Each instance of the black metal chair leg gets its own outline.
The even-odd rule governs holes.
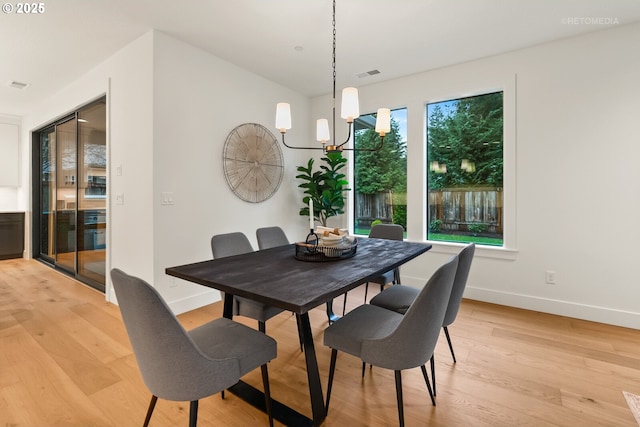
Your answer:
[[[404,427],[404,423],[403,400],[402,391],[401,370],[395,370],[395,377],[396,389],[397,401],[399,417],[399,426]]]
[[[273,427],[272,401],[271,399],[269,382],[267,364],[261,365],[261,369],[262,373],[263,383],[265,399],[265,403],[270,427]]]
[[[258,322],[259,330],[260,332],[265,333],[266,333],[266,323],[262,321],[260,321]]]
[[[197,425],[198,402],[198,400],[195,400],[190,402],[190,414],[189,427],[196,427]]]
[[[337,349],[332,349],[331,357],[330,362],[330,368],[328,381],[327,394],[325,408],[326,414],[328,411],[334,375],[336,365],[337,353]]]
[[[152,395],[150,403],[148,409],[143,426],[144,427],[148,427],[149,422],[154,409],[157,402],[158,397],[154,395]]]
[[[362,376],[364,379],[365,371],[366,363],[364,362],[362,362]]]
[[[452,345],[452,344],[448,330],[449,329],[445,326],[443,327],[445,334],[447,340],[454,363],[456,363],[456,359]]]
[[[432,381],[433,391],[434,397],[436,394],[436,385],[435,366],[435,355],[433,354],[430,360],[431,369]]]
[[[367,303],[367,299],[368,287],[369,283],[367,283],[369,282],[365,283],[365,290],[364,301],[365,305]]]
[[[430,381],[428,377],[428,376],[425,365],[422,365],[421,368],[428,390],[433,406],[436,406],[436,404],[433,393]]]
[[[344,316],[346,311],[347,295],[349,293],[345,293],[344,295],[343,306],[343,310],[342,315]]]

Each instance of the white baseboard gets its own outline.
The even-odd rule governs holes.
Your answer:
[[[220,301],[220,292],[213,290],[207,290],[200,294],[191,296],[181,299],[168,302],[168,304],[173,312],[177,315],[183,313],[196,309],[215,302]]]
[[[571,302],[520,294],[504,292],[483,288],[467,286],[463,298],[474,300],[530,310],[607,324],[636,329],[640,329],[640,313],[619,310],[603,307],[575,303]],[[402,282],[407,285],[422,288],[427,281],[421,278],[402,276]]]
[[[609,308],[575,303],[571,302],[538,297],[513,293],[509,293],[486,289],[469,286],[465,289],[464,297],[470,299],[553,314],[602,323],[636,329],[640,329],[640,313],[618,310]]]
[[[215,302],[220,301],[220,292],[213,290],[207,290],[197,295],[193,295],[185,298],[167,302],[174,314],[178,315],[204,306]],[[117,300],[111,286],[108,291],[109,301],[117,305]]]

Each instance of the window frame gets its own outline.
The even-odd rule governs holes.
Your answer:
[[[517,210],[516,190],[517,114],[517,74],[497,74],[488,70],[471,75],[464,73],[432,73],[425,79],[412,79],[396,85],[393,89],[378,93],[369,94],[365,103],[361,105],[361,111],[374,111],[377,106],[385,104],[390,109],[407,108],[407,241],[431,243],[433,253],[456,254],[464,244],[451,242],[430,241],[426,240],[427,214],[427,184],[426,105],[430,103],[499,91],[503,91],[503,133],[503,180],[503,225],[504,235],[503,246],[477,245],[476,255],[482,257],[513,260],[517,257],[517,237],[516,232]],[[347,197],[348,210],[345,220],[350,232],[354,232],[353,209],[353,195]],[[348,181],[354,182],[353,156],[347,151],[349,159]]]
[[[421,232],[422,240],[431,244],[436,251],[447,253],[457,253],[462,243],[436,241],[426,239],[427,234],[428,200],[428,187],[426,169],[428,167],[427,150],[427,105],[435,103],[497,92],[503,92],[503,246],[496,246],[477,244],[482,253],[491,255],[492,257],[514,259],[517,252],[516,219],[516,83],[515,75],[492,84],[479,85],[473,90],[450,90],[436,96],[430,97],[424,102],[422,111],[423,117],[423,165],[424,169],[422,184],[423,188],[422,199],[423,207]]]

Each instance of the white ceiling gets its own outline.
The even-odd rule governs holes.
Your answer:
[[[43,14],[20,15],[14,12],[0,14],[0,114],[21,116],[29,112],[40,100],[53,94],[150,29],[155,28],[274,81],[310,96],[331,92],[331,0],[45,0]],[[558,39],[640,21],[640,0],[337,0],[337,87],[360,86],[496,54]],[[30,84],[24,91],[7,86],[11,80]],[[380,74],[361,79],[356,74],[378,69]]]

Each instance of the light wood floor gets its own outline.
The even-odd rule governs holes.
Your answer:
[[[450,328],[458,363],[453,363],[443,334],[436,350],[437,407],[431,406],[419,368],[403,375],[406,422],[408,426],[636,426],[635,422],[621,391],[640,394],[640,331],[465,300],[455,323]],[[150,396],[142,381],[117,306],[105,302],[103,295],[32,260],[0,260],[0,426],[118,426],[141,426]],[[378,368],[368,370],[363,380],[360,375],[360,361],[343,354],[339,356],[330,410],[324,426],[384,426],[397,424],[393,372]],[[278,358],[270,363],[269,370],[273,397],[310,416],[303,354],[299,350],[295,317],[283,313],[267,323],[267,333],[278,341]],[[222,400],[219,394],[200,401],[199,426],[244,426],[267,425],[266,416],[230,394]],[[188,403],[159,400],[150,426],[188,426]],[[330,351],[322,345],[322,333],[328,322],[322,309],[310,312],[325,393]],[[179,316],[187,330],[222,314],[218,303]],[[362,288],[349,293],[349,308],[363,302]],[[262,389],[259,369],[245,377],[246,381]],[[243,322],[256,328],[254,320]]]

